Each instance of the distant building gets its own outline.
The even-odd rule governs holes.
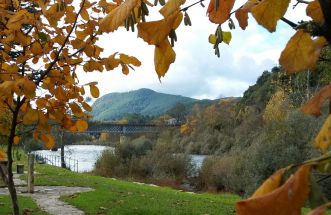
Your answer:
[[[178,123],[177,119],[173,118],[166,120],[166,123],[169,125],[176,125]]]

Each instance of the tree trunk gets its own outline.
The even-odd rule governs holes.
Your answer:
[[[63,130],[61,130],[60,135],[61,152],[61,168],[66,168],[65,160],[64,157],[64,150],[63,135]]]

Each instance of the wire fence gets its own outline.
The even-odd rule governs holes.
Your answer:
[[[43,163],[59,167],[61,167],[61,156],[57,155],[47,155],[37,152],[33,152],[33,153],[35,156],[37,162],[42,163]],[[71,171],[78,172],[78,170],[79,164],[77,159],[73,159],[65,156],[64,159],[64,164],[65,168]]]

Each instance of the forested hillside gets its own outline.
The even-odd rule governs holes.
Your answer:
[[[165,113],[175,105],[175,104],[180,103],[185,105],[189,109],[196,103],[207,105],[213,103],[213,100],[199,100],[187,97],[176,95],[172,95],[163,93],[159,93],[149,89],[141,89],[137,90],[123,93],[111,93],[103,96],[95,101],[92,112],[93,120],[106,121],[118,120],[128,114],[138,114],[146,116],[157,116]]]

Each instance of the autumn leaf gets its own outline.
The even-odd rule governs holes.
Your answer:
[[[237,19],[240,27],[244,30],[245,30],[248,25],[248,12],[247,12],[242,9],[240,9],[235,12],[235,16]]]
[[[163,42],[169,34],[172,29],[176,29],[177,26],[178,28],[178,22],[180,23],[183,17],[182,12],[177,12],[179,13],[175,13],[168,17],[164,19],[158,21],[146,22],[138,23],[137,27],[138,29],[138,37],[142,38],[144,41],[151,45],[157,45]]]
[[[319,0],[315,0],[310,2],[309,3],[306,9],[306,14],[311,17],[314,21],[321,23],[325,22],[324,21],[324,16],[320,5]]]
[[[285,171],[285,169],[281,169],[277,171],[264,182],[254,193],[251,197],[252,198],[254,198],[265,195],[266,194],[271,192],[279,187],[281,183],[283,175]]]
[[[321,108],[325,101],[331,98],[331,85],[326,85],[328,86],[325,86],[310,99],[301,107],[301,111],[307,114],[313,115],[316,116],[316,117],[321,115]]]
[[[222,35],[223,42],[229,45],[232,38],[232,36],[231,32],[226,32],[224,31],[223,30]]]
[[[76,117],[81,117],[83,113],[82,110],[78,104],[74,102],[73,102],[69,104],[69,106],[73,113]]]
[[[306,165],[300,167],[295,174],[290,177],[282,186],[264,195],[237,202],[236,209],[237,215],[265,215],[267,211],[269,215],[301,215],[301,208],[308,196],[309,192],[309,182],[310,166]]]
[[[37,110],[35,109],[30,109],[24,114],[23,119],[23,124],[27,125],[32,124],[37,122],[39,118],[39,114]]]
[[[55,141],[53,136],[49,134],[41,134],[41,137],[40,137],[43,142],[44,142],[46,147],[49,149],[53,148],[55,145]]]
[[[122,25],[127,18],[131,15],[132,10],[136,7],[140,5],[140,1],[138,0],[126,0],[124,3],[114,9],[104,18],[100,21],[100,30],[104,31],[105,32],[111,32],[115,31],[118,27]]]
[[[171,14],[180,10],[180,6],[185,3],[186,0],[168,0],[167,2],[159,11],[165,18],[170,16]]]
[[[32,54],[37,55],[41,54],[42,52],[43,54],[43,49],[40,43],[38,42],[34,42],[31,46],[30,50]]]
[[[91,84],[90,86],[89,84],[90,88],[90,93],[92,97],[97,98],[98,98],[100,94],[99,90],[96,86]]]
[[[323,125],[321,129],[316,137],[314,141],[314,146],[322,150],[327,150],[331,144],[331,115],[329,115]]]
[[[154,58],[154,62],[155,68],[159,78],[164,77],[169,68],[170,64],[174,62],[176,58],[176,54],[172,48],[168,40],[166,38],[163,42],[155,47]]]
[[[79,129],[77,130],[81,132],[87,130],[88,126],[88,123],[86,121],[82,120],[77,120],[75,126],[76,124],[76,128]]]
[[[208,7],[207,12],[208,16],[210,21],[217,24],[221,24],[223,23],[230,18],[230,14],[235,2],[234,0],[219,0],[219,4],[217,9],[215,5],[215,0],[211,0]]]
[[[120,61],[121,59],[122,63],[127,64],[132,64],[134,66],[140,66],[141,64],[141,62],[136,58],[132,56],[129,56],[125,54],[120,54]]]
[[[13,144],[16,145],[18,144],[20,140],[19,136],[15,136],[13,140]]]
[[[88,104],[85,102],[81,102],[82,106],[86,111],[91,112],[92,111],[92,107]]]
[[[277,22],[279,19],[283,17],[286,12],[290,2],[290,0],[262,0],[260,3],[252,8],[251,12],[253,16],[260,25],[261,25],[271,32],[274,32],[276,29]]]
[[[22,24],[27,24],[31,22],[30,16],[28,11],[26,10],[20,10],[17,12],[15,12],[13,16],[11,16],[6,25],[7,28],[11,30],[20,30],[22,26]]]
[[[328,214],[327,211],[328,208],[331,208],[331,202],[329,202],[311,211],[308,215],[326,215]]]
[[[0,150],[0,161],[2,161],[6,159],[6,154],[1,148]]]
[[[308,69],[313,69],[316,67],[316,63],[320,54],[320,52],[326,43],[324,43],[322,37],[321,37],[314,41],[311,38],[310,34],[303,31],[304,30],[298,30],[295,34],[289,41],[284,49],[281,54],[279,61],[282,66],[288,71],[286,72],[292,73],[299,72]]]

